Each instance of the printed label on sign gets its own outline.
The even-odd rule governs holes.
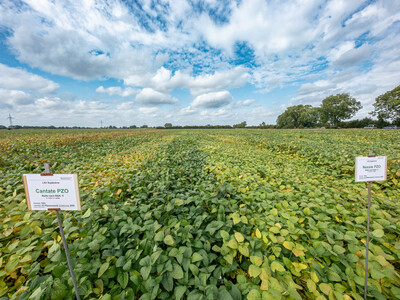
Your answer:
[[[382,181],[386,180],[387,172],[387,156],[377,156],[375,157],[356,157],[355,178],[355,182],[376,181]]]
[[[23,174],[23,178],[28,208],[30,210],[46,210],[50,209],[71,210],[81,210],[77,174],[54,174],[51,176],[43,176],[39,174]]]

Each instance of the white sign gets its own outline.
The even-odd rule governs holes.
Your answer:
[[[382,181],[386,180],[387,174],[387,156],[377,156],[375,157],[356,157],[355,178],[355,182],[376,181]]]
[[[50,209],[71,210],[81,210],[77,174],[55,174],[48,176],[43,176],[40,174],[23,174],[23,178],[28,208],[30,210],[46,210]]]

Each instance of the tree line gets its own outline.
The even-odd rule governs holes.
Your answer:
[[[347,93],[332,95],[324,99],[319,107],[314,107],[310,105],[297,105],[289,107],[277,118],[277,128],[297,128],[324,127],[335,127],[354,128],[367,126],[369,124],[375,124],[379,126],[385,126],[391,124],[396,125],[400,125],[400,85],[395,88],[377,97],[374,104],[374,111],[370,112],[370,115],[378,117],[376,121],[370,118],[365,118],[361,120],[344,121],[351,118],[362,108],[361,103]]]

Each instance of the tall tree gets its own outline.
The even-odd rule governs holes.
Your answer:
[[[372,113],[372,115],[377,115],[378,119],[387,120],[393,121],[400,118],[400,85],[393,89],[394,90],[389,91],[384,94],[379,96],[375,99],[375,103],[373,104],[375,109]]]
[[[278,116],[277,123],[278,127],[283,128],[311,127],[317,125],[319,117],[318,116],[318,109],[313,107],[310,105],[298,105],[292,106],[287,108],[284,113]]]
[[[245,121],[242,122],[238,124],[234,124],[233,127],[234,128],[245,128],[247,126],[247,122]]]
[[[337,127],[340,121],[344,120],[349,119],[354,116],[357,111],[362,108],[361,103],[347,93],[341,93],[343,94],[332,95],[326,98],[322,102],[322,104],[320,109],[322,122],[328,122],[335,127]]]
[[[317,126],[320,122],[320,108],[318,107],[313,107],[310,105],[305,105],[305,108],[300,118],[299,122],[301,126],[306,127],[313,127]]]

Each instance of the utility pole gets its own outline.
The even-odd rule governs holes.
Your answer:
[[[9,119],[10,124],[10,128],[11,130],[13,125],[12,124],[12,119],[14,119],[11,115],[10,113],[9,116],[6,118]]]
[[[101,119],[100,124],[101,122],[101,128],[103,128],[102,124],[103,126],[103,121]]]

